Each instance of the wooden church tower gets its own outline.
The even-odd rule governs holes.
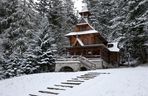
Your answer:
[[[75,26],[74,31],[75,32],[71,32],[67,34],[66,33],[66,37],[68,37],[70,44],[70,45],[71,46],[67,47],[67,51],[68,51],[70,55],[81,55],[86,57],[97,56],[101,55],[100,52],[101,54],[101,49],[105,46],[106,46],[108,42],[102,37],[100,33],[93,28],[89,23],[89,20],[88,19],[91,14],[87,8],[87,6],[83,6],[82,9],[82,11],[78,13],[81,15],[81,18],[78,24]]]

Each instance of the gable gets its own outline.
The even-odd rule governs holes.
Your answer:
[[[80,39],[77,37],[76,36],[74,43],[73,42],[72,46],[84,46],[84,44],[81,39]]]

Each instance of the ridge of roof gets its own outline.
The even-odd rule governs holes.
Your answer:
[[[71,32],[65,35],[66,36],[81,35],[88,34],[100,33],[98,31],[94,30],[87,30],[89,31],[85,31],[75,32]]]

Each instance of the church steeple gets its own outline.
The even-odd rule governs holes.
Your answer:
[[[79,13],[83,19],[84,18],[88,23],[88,19],[91,14],[87,7],[87,5],[88,4],[84,3],[83,2],[82,9]]]

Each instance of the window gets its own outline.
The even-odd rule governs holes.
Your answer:
[[[108,48],[113,47],[115,45],[111,44],[108,44]]]

